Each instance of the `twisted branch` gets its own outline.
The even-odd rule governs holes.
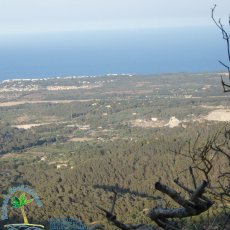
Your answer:
[[[224,28],[223,24],[221,23],[221,19],[220,19],[217,21],[214,16],[214,10],[215,12],[216,5],[214,5],[214,6],[211,10],[211,17],[215,24],[221,31],[223,39],[226,41],[227,49],[228,60],[230,64],[230,36]],[[221,81],[223,88],[224,92],[230,92],[230,85],[225,83],[222,76],[221,77]],[[219,61],[220,64],[226,68],[228,72],[228,77],[230,81],[230,70],[229,66],[225,64],[221,61]],[[229,18],[229,27],[230,25],[230,16]]]

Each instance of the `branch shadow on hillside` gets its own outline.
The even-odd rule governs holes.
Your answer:
[[[143,193],[131,190],[128,188],[124,188],[120,187],[117,185],[94,185],[93,187],[96,189],[103,189],[104,191],[111,192],[115,191],[119,194],[123,195],[128,194],[132,196],[133,197],[138,197],[150,199],[155,200],[161,199],[161,198],[156,196],[150,195],[146,193]]]

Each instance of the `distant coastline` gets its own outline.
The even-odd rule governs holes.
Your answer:
[[[110,73],[133,73],[142,75],[151,74],[174,73],[188,72],[189,73],[209,72],[221,70],[222,68],[218,62],[219,59],[225,62],[226,52],[226,47],[222,40],[218,30],[214,27],[197,27],[195,28],[155,29],[119,31],[100,31],[76,33],[50,34],[39,34],[35,36],[30,35],[2,40],[5,38],[0,38],[0,61],[1,65],[0,72],[0,80],[28,78],[52,78],[56,76],[103,76]]]
[[[13,82],[36,82],[41,81],[56,80],[61,79],[59,80],[76,79],[90,78],[105,77],[111,77],[130,76],[128,77],[137,76],[155,76],[174,75],[189,74],[202,75],[209,74],[226,75],[227,77],[227,72],[226,72],[218,70],[214,71],[196,72],[181,72],[173,73],[175,72],[169,73],[160,73],[156,74],[156,73],[151,74],[147,74],[125,73],[112,73],[96,75],[82,75],[76,76],[78,75],[68,76],[54,76],[48,77],[32,78],[34,77],[28,78],[15,78],[2,80],[2,82],[0,79],[0,84],[8,83]]]

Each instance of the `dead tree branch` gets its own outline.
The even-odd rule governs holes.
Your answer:
[[[199,171],[203,174],[206,181],[210,184],[210,181],[209,174],[213,167],[213,163],[216,153],[215,151],[211,151],[213,150],[212,145],[216,139],[217,139],[219,134],[218,135],[216,134],[212,137],[207,139],[206,143],[201,146],[198,145],[200,138],[200,134],[198,134],[193,146],[189,140],[188,147],[188,149],[186,153],[182,153],[181,155],[186,156],[191,159],[193,165],[189,167],[189,171],[192,178],[193,183],[195,190],[197,187],[194,173],[194,169],[198,170]]]
[[[177,191],[163,184],[159,180],[155,185],[155,189],[168,196],[177,203],[177,207],[175,208],[154,207],[148,211],[147,216],[159,226],[166,230],[180,230],[181,228],[175,219],[196,216],[208,210],[212,206],[214,202],[203,193],[208,192],[215,200],[217,196],[223,204],[223,208],[227,208],[226,204],[229,204],[230,190],[230,174],[229,167],[225,164],[219,170],[219,176],[218,173],[218,160],[227,160],[228,165],[230,166],[230,131],[225,127],[211,136],[204,142],[200,133],[198,135],[194,142],[189,141],[178,150],[180,151],[175,151],[176,154],[180,154],[187,157],[191,160],[191,164],[189,170],[192,181],[193,189],[186,186],[177,178],[174,182],[183,190],[187,193],[189,198],[185,198]],[[107,220],[111,222],[120,229],[125,230],[154,230],[153,226],[142,224],[125,224],[118,220],[117,219],[115,214],[113,214],[118,196],[118,191],[113,190],[114,195],[112,201],[111,210],[109,211],[103,208],[99,207],[98,208],[105,213]],[[198,176],[204,179],[202,183],[196,183],[197,176]],[[216,181],[213,184],[213,178],[212,171],[217,173]]]
[[[183,207],[179,208],[154,208],[149,212],[148,216],[153,220],[161,227],[168,230],[178,230],[180,229],[178,225],[174,222],[167,219],[176,218],[181,218],[194,216],[198,215],[207,210],[212,206],[213,202],[204,196],[203,194],[208,184],[205,180],[203,182],[200,186],[199,185],[195,191],[193,191],[187,188],[183,185],[177,180],[176,179],[176,183],[187,192],[191,193],[190,194],[190,199],[186,200],[180,196],[180,194],[174,190],[158,182],[155,185],[155,189],[156,189],[167,195],[171,198],[177,203]]]
[[[147,214],[149,218],[153,220],[156,224],[164,229],[171,230],[179,230],[180,228],[176,221],[171,220],[174,218],[181,218],[194,216],[199,214],[207,210],[212,206],[213,202],[209,199],[203,195],[208,184],[205,180],[194,190],[187,188],[177,179],[175,182],[177,184],[187,192],[189,193],[191,199],[186,200],[175,190],[159,182],[155,183],[155,189],[167,195],[171,198],[178,204],[182,207],[178,208],[159,208],[159,207],[151,209]],[[152,226],[143,224],[125,224],[118,220],[113,213],[116,203],[118,195],[117,191],[113,190],[114,195],[112,201],[111,211],[107,211],[107,210],[101,207],[97,206],[97,208],[104,212],[106,217],[108,221],[112,222],[117,228],[124,230],[152,230],[156,229]]]
[[[211,17],[215,24],[220,30],[222,34],[222,38],[226,41],[227,49],[228,60],[230,64],[230,36],[225,29],[222,23],[221,24],[221,19],[220,19],[217,21],[214,16],[214,13],[216,6],[215,4],[214,6],[211,10]],[[230,92],[230,84],[226,84],[223,79],[223,76],[221,76],[221,81],[223,88],[224,92]],[[228,77],[230,81],[230,70],[229,66],[225,64],[221,61],[219,61],[220,64],[226,68],[228,72]],[[229,18],[229,27],[230,25],[230,16]]]
[[[193,183],[195,190],[197,187],[195,177],[193,172],[193,168],[191,167],[189,167],[189,171],[192,177]]]

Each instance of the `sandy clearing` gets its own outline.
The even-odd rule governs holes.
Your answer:
[[[22,114],[21,116],[16,117],[13,125],[17,125],[30,124],[34,123],[36,124],[45,123],[55,123],[59,121],[61,119],[56,116],[43,116],[40,118],[39,119],[39,123],[35,123],[37,121],[32,121],[32,120],[36,119],[36,116],[30,116],[26,114]]]
[[[207,116],[204,117],[205,120],[212,121],[230,121],[230,109],[218,109],[220,110],[215,110],[210,112]]]
[[[47,86],[46,89],[50,91],[56,91],[71,90],[86,89],[91,89],[98,88],[104,86],[101,84],[98,85],[94,84],[86,84],[88,85],[76,86],[59,86],[61,85],[57,86],[59,85],[53,86]]]
[[[48,164],[50,165],[59,163],[60,164],[65,164],[69,162],[67,161],[62,160],[59,160],[55,161],[50,161]]]
[[[31,124],[17,125],[12,125],[12,127],[15,127],[19,129],[26,129],[24,130],[29,129],[33,127],[38,127],[39,126],[51,124],[52,123],[40,123],[36,124]]]
[[[179,120],[174,116],[172,117],[171,117],[169,121],[165,126],[169,126],[167,127],[172,128],[179,126],[179,124],[182,122]]]
[[[21,157],[22,155],[15,153],[5,153],[7,154],[0,155],[0,158],[4,159],[13,158]]]
[[[0,107],[4,107],[15,106],[27,103],[25,102],[19,102],[16,101],[12,102],[4,102],[0,103]]]
[[[156,118],[150,120],[138,119],[131,121],[131,125],[146,128],[154,128],[168,126],[169,128],[173,128],[179,126],[181,122],[176,117],[172,116],[168,122],[164,120],[159,120]]]
[[[201,106],[202,108],[213,109],[227,109],[230,108],[222,105],[216,106],[202,105]]]
[[[168,123],[162,120],[152,121],[154,120],[135,119],[137,120],[133,120],[129,123],[133,126],[141,127],[146,128],[153,128],[162,127],[166,125]]]
[[[108,91],[103,94],[107,95],[111,95],[115,94],[120,95],[134,95],[139,94],[137,95],[142,94],[146,94],[151,93],[154,91],[152,90],[129,90],[131,91],[127,90],[122,90],[124,91]]]
[[[74,137],[76,138],[72,138],[68,141],[71,142],[82,142],[94,140],[94,138],[84,137],[80,137],[82,138]]]
[[[28,124],[31,118],[26,114],[22,114],[24,115],[19,116],[15,119],[15,123],[20,123],[18,124],[22,123],[26,123],[27,122]]]
[[[182,125],[182,127],[186,127],[187,126],[183,123],[190,123],[198,121],[199,122],[210,121],[229,122],[230,122],[230,109],[217,109],[212,111],[207,114],[209,115],[196,117],[195,115],[191,114],[188,118],[181,121],[176,118],[177,117],[172,116],[168,122],[165,120],[151,119],[153,120],[141,119],[131,120],[130,123],[133,126],[141,127],[146,128],[151,128],[164,127],[168,126],[170,128],[176,127],[180,125]],[[209,108],[213,108],[212,106],[208,107],[204,106],[202,107]],[[224,108],[223,106],[219,106],[219,108]]]
[[[53,101],[49,100],[40,101],[36,100],[38,101],[26,101],[28,100],[22,101],[18,101],[2,102],[0,103],[0,107],[7,107],[20,105],[25,104],[29,104],[46,103],[52,103],[54,104],[63,103],[80,102],[89,102],[93,100],[95,101],[97,99],[86,99],[84,100],[57,100]]]
[[[207,96],[207,98],[229,98],[229,96]]]

